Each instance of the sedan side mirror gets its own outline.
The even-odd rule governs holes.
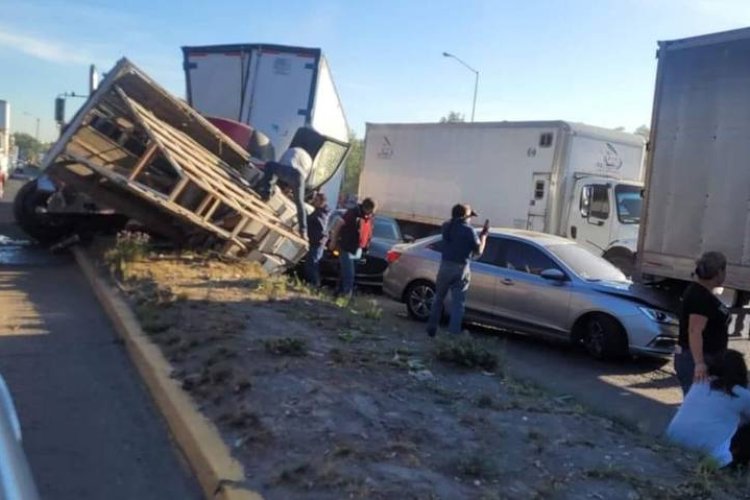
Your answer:
[[[566,281],[567,277],[561,270],[557,269],[547,269],[541,272],[541,277],[550,281],[561,282]]]
[[[403,237],[404,242],[408,243],[412,243],[417,240],[416,239],[415,237],[409,234],[404,234]]]

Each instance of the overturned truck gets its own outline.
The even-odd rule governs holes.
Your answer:
[[[293,202],[279,190],[265,203],[252,189],[261,176],[263,163],[184,102],[172,96],[126,59],[121,59],[66,127],[61,137],[45,157],[42,166],[44,175],[23,187],[17,197],[14,209],[17,222],[31,236],[45,244],[51,244],[77,236],[120,229],[130,220],[135,220],[149,231],[168,239],[181,248],[211,249],[256,260],[271,273],[296,263],[304,254],[308,243],[297,234],[297,214]],[[312,168],[329,171],[338,169],[347,153],[348,144],[319,134],[310,128],[300,128],[289,145],[304,147],[314,160]]]

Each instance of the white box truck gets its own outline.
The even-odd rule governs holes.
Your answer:
[[[406,232],[421,236],[448,218],[452,204],[468,201],[480,214],[480,220],[489,219],[492,225],[533,230],[569,237],[619,265],[632,267],[640,216],[642,181],[645,139],[640,136],[566,121],[405,124],[367,124],[364,161],[359,190],[359,197],[371,196],[379,203],[379,212],[392,216],[401,222]]]
[[[716,250],[724,253],[728,260],[726,287],[741,292],[735,295],[739,302],[745,302],[750,290],[750,29],[732,31],[659,43],[649,156],[646,171],[645,201],[638,248],[637,271],[644,280],[663,283],[678,291],[692,279],[696,259],[705,251]]]
[[[10,104],[6,101],[0,99],[0,198],[3,195],[5,182],[7,181],[10,172],[11,152],[10,110]]]
[[[327,60],[320,49],[263,44],[223,45],[183,47],[188,103],[203,115],[234,120],[250,125],[269,137],[275,149],[277,160],[288,147],[297,129],[309,125],[319,132],[344,144],[348,142],[349,129]],[[336,204],[343,175],[342,161],[330,164],[330,168],[313,168],[314,177],[308,180],[308,188],[315,189],[321,188],[332,204]]]

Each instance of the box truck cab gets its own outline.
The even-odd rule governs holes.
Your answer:
[[[631,181],[621,181],[611,178],[584,175],[575,181],[573,202],[570,206],[567,224],[567,236],[585,246],[595,253],[603,256],[628,274],[632,272],[636,249],[642,202],[641,194],[644,186],[640,183]]]
[[[380,202],[379,212],[394,217],[402,223],[404,233],[419,237],[434,231],[449,215],[451,204],[468,201],[481,215],[477,224],[488,218],[493,226],[532,230],[568,237],[630,271],[632,267],[639,225],[645,139],[637,135],[565,121],[429,124],[367,124],[364,165],[360,183],[359,196],[371,196]]]

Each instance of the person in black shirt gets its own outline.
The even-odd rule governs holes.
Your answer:
[[[703,382],[708,380],[707,363],[723,354],[728,347],[728,325],[730,317],[728,309],[712,291],[723,284],[726,276],[726,258],[721,252],[707,252],[697,261],[695,270],[696,282],[690,284],[683,294],[679,318],[679,338],[674,360],[675,370],[684,395],[688,392],[693,382]]]
[[[320,270],[320,260],[322,259],[327,241],[328,231],[327,229],[330,212],[325,194],[319,192],[314,196],[312,204],[315,210],[307,216],[307,233],[309,244],[309,250],[306,258],[305,267],[305,275],[309,283],[316,287],[320,287],[321,283]]]

